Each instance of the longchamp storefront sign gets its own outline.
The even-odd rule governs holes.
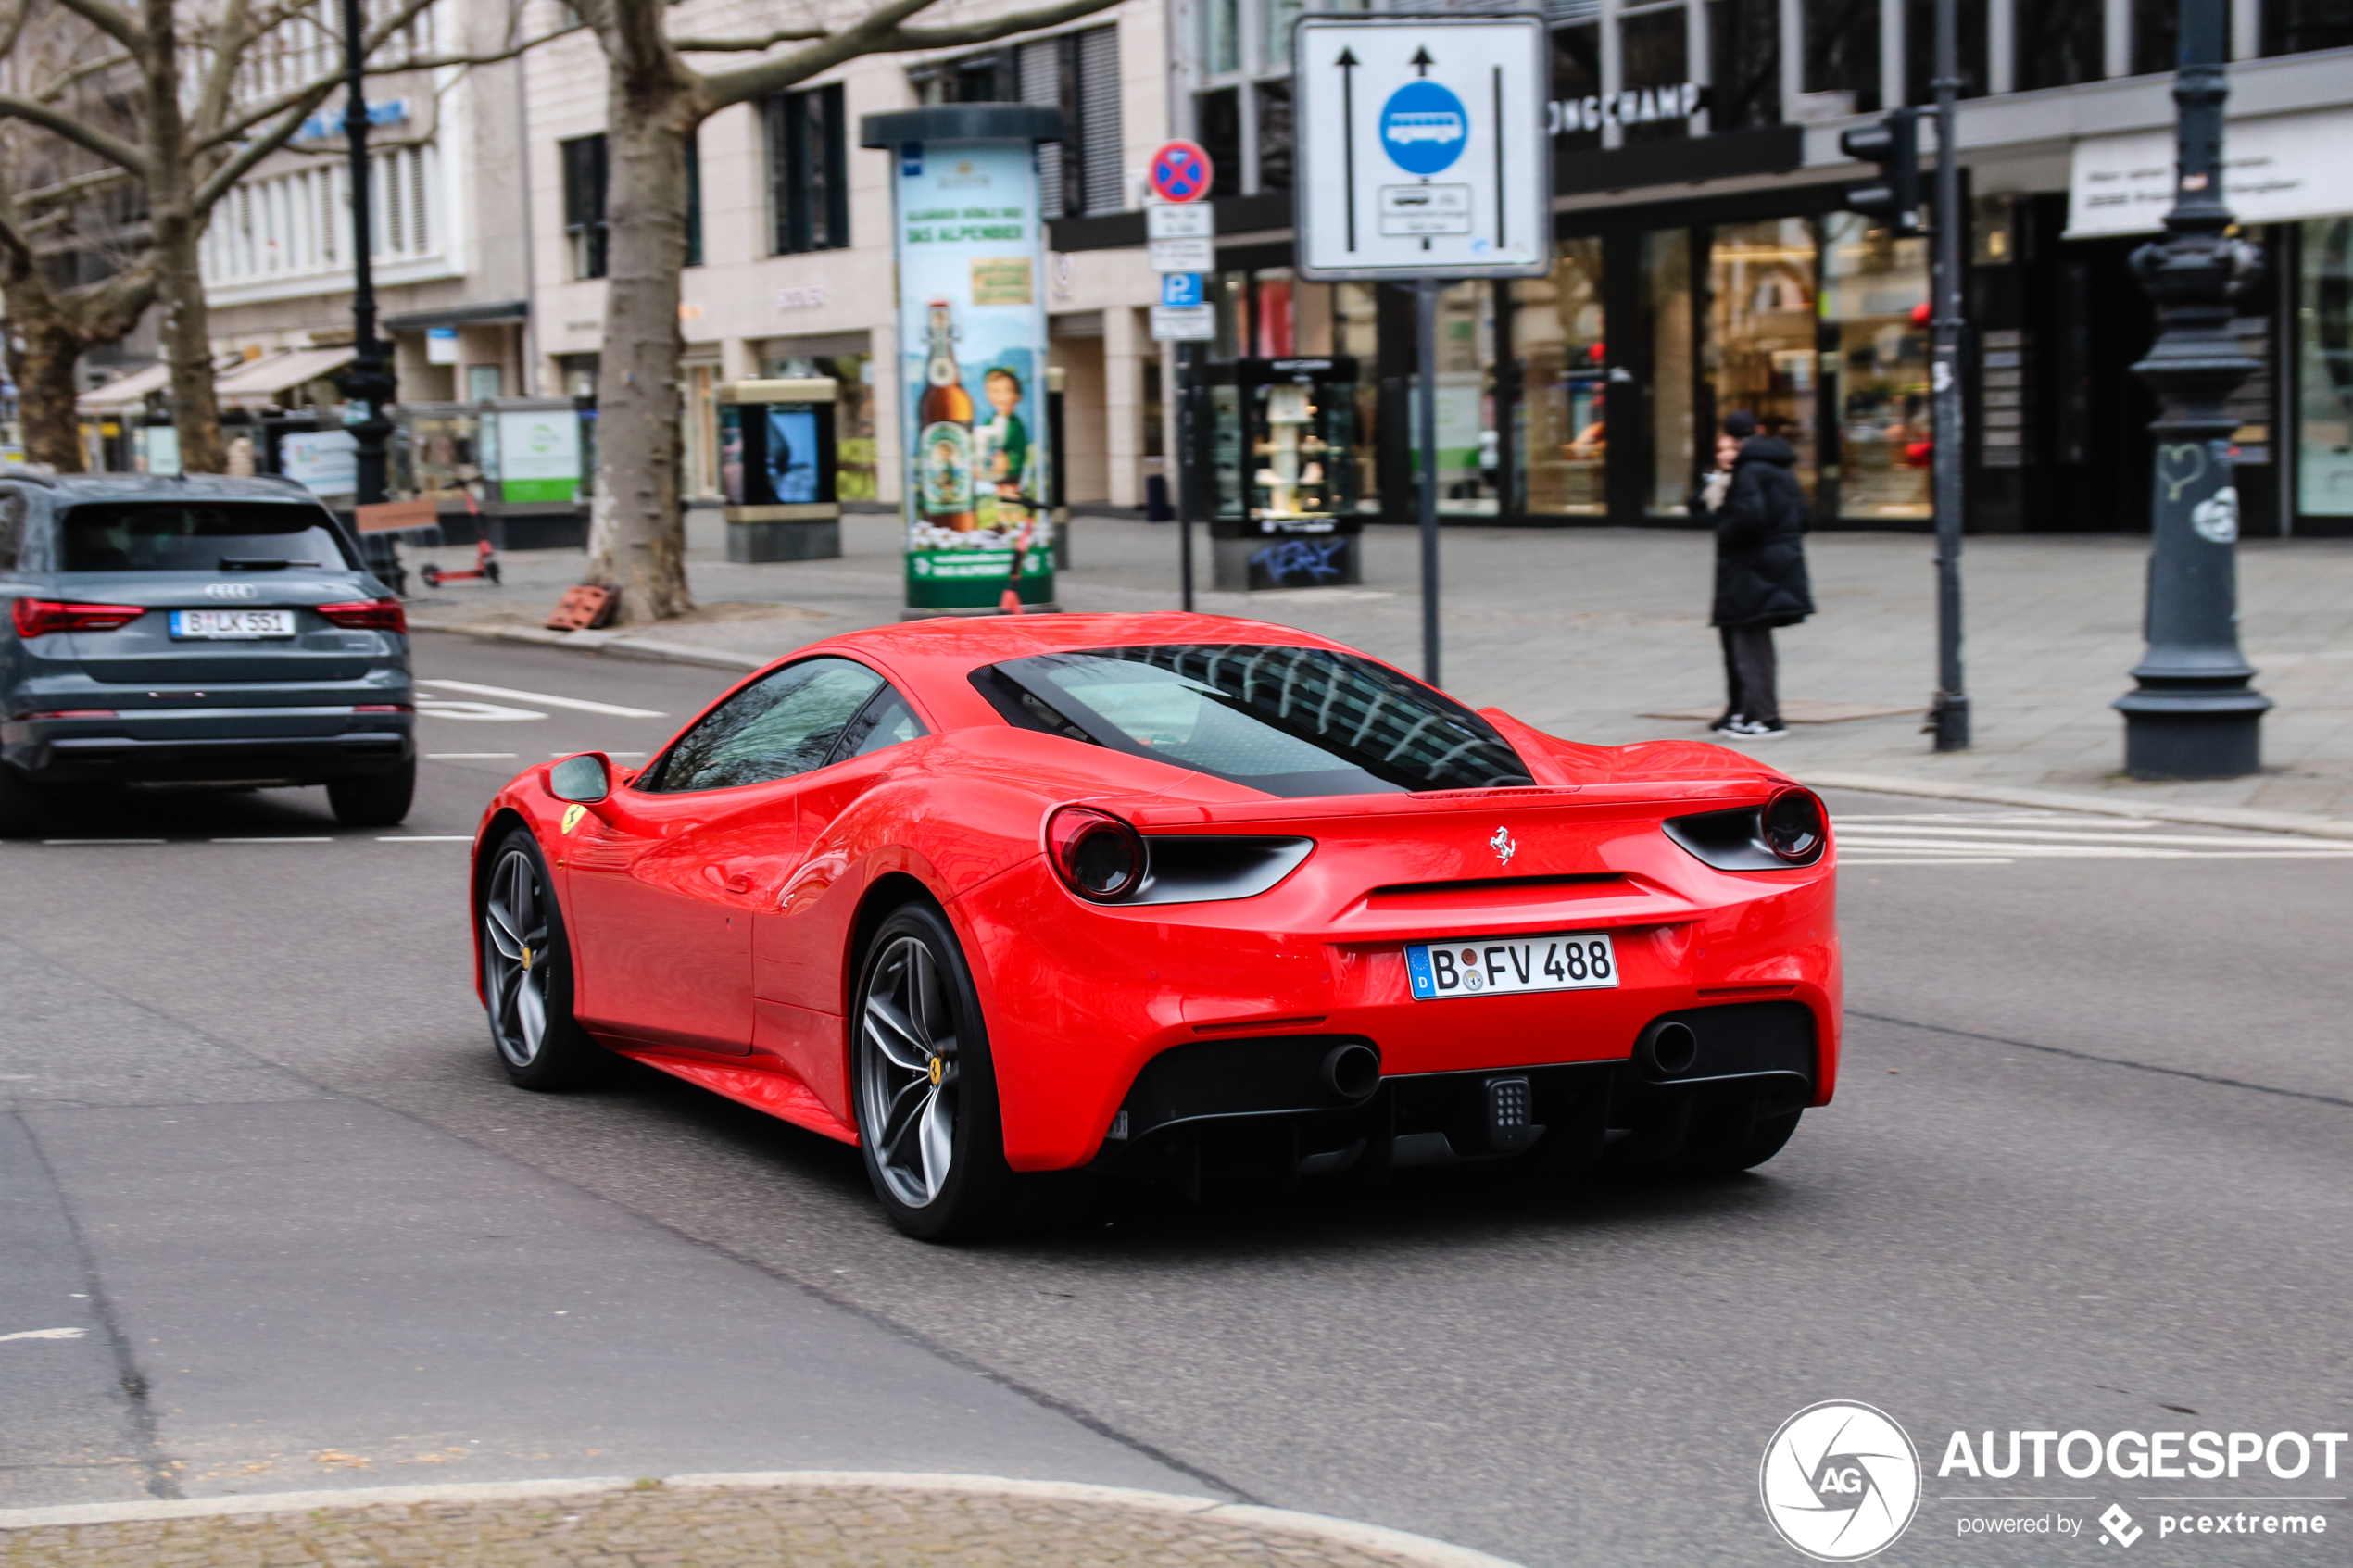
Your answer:
[[[1606,126],[1658,123],[1688,119],[1705,105],[1707,92],[1702,84],[1689,82],[1677,84],[1625,90],[1616,94],[1551,101],[1547,106],[1547,133],[1559,135],[1603,131]]]

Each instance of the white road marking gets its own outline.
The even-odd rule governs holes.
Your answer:
[[[400,835],[379,835],[376,842],[394,843],[472,843],[472,835],[437,835],[404,834]]]
[[[545,720],[548,715],[539,711],[479,701],[442,697],[428,693],[418,693],[415,698],[420,715],[454,720],[485,721],[510,721]]]
[[[460,759],[519,759],[519,754],[506,753],[468,752],[457,753],[425,754],[426,759],[439,760]]]
[[[663,712],[587,700],[446,679],[427,679],[418,683],[485,696],[501,697],[606,715],[638,718],[663,718]]]
[[[209,841],[215,844],[237,844],[251,845],[272,844],[324,844],[335,842],[331,836],[259,836],[215,837]]]
[[[59,1327],[45,1329],[20,1331],[0,1335],[0,1342],[21,1340],[69,1340],[82,1338],[87,1331],[82,1327]]]
[[[1854,825],[1843,831],[1847,834],[1874,841],[1891,834],[1945,837],[1970,840],[1988,838],[2054,842],[2073,841],[2105,844],[2122,842],[2113,832],[2078,831],[2039,827],[1986,828],[1914,823],[1899,829]],[[2131,835],[2133,845],[2206,846],[2250,848],[2277,845],[2283,847],[2306,847],[2311,841],[2245,834],[2225,836],[2141,833]],[[2341,852],[2353,854],[2353,845]]]
[[[1952,857],[1908,859],[1895,858],[1866,859],[1842,856],[1841,868],[1888,865],[2007,865],[2016,863],[2012,859],[2006,858],[1976,857]]]
[[[2147,819],[2095,819],[2057,812],[2016,813],[1893,813],[1833,818],[1843,865],[2010,864],[2021,860],[2106,859],[2216,859],[2252,860],[2353,859],[2353,845],[2332,845],[2286,834],[2165,832],[2165,825]]]
[[[167,842],[160,838],[53,838],[41,841],[45,846],[159,846]]]

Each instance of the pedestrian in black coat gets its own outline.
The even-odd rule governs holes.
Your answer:
[[[1725,433],[1740,444],[1722,503],[1713,510],[1718,554],[1712,621],[1718,629],[1725,653],[1729,691],[1728,712],[1716,727],[1735,735],[1755,738],[1787,734],[1779,708],[1773,628],[1799,623],[1814,612],[1801,540],[1811,515],[1794,472],[1796,451],[1778,436],[1758,434],[1755,417],[1738,410],[1724,420]]]

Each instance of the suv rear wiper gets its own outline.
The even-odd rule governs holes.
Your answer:
[[[315,567],[320,564],[315,559],[278,558],[242,558],[221,557],[218,563],[222,571],[274,571],[295,566]]]

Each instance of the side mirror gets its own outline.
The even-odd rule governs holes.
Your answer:
[[[611,767],[605,754],[593,752],[570,757],[553,765],[548,771],[548,788],[557,798],[573,803],[592,804],[604,800],[610,793],[611,785]]]

